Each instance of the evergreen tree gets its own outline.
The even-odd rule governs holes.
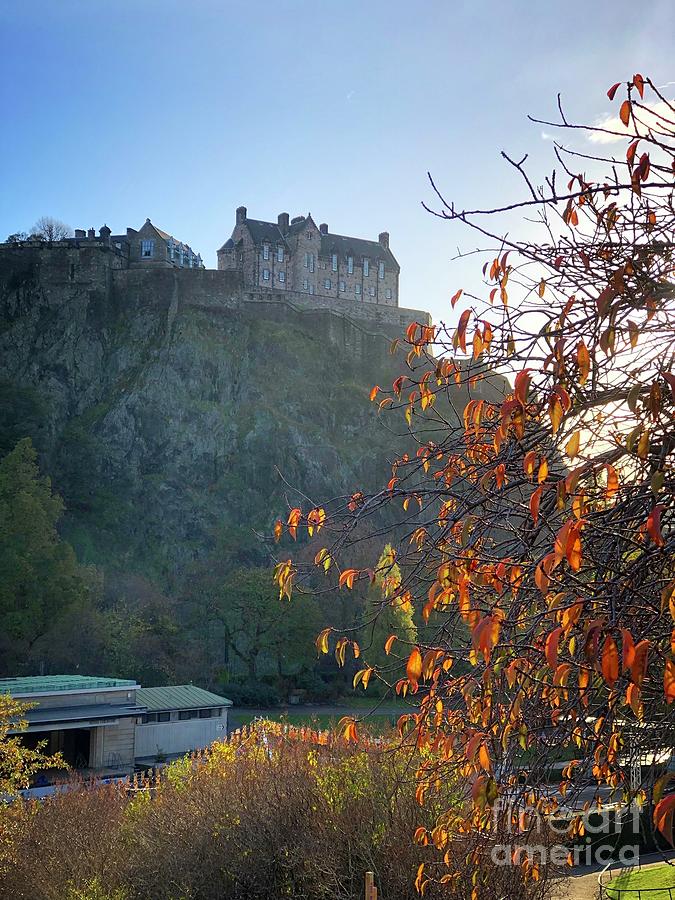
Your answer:
[[[66,610],[85,598],[86,586],[71,546],[59,538],[56,526],[63,510],[63,503],[60,497],[52,492],[50,479],[40,476],[36,460],[36,452],[29,437],[19,441],[13,450],[0,461],[0,670],[5,674],[16,674],[20,665],[25,669],[35,664],[39,656],[38,642]]]

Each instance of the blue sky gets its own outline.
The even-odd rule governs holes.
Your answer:
[[[467,262],[450,262],[458,246],[470,250],[476,240],[461,227],[434,220],[419,203],[432,198],[426,180],[427,169],[460,207],[518,199],[521,186],[499,157],[501,148],[515,156],[529,151],[534,172],[542,176],[551,157],[551,144],[525,114],[553,115],[558,90],[576,120],[593,120],[612,111],[604,93],[610,84],[640,71],[662,84],[674,79],[675,2],[621,0],[414,2],[397,0],[237,2],[222,0],[122,0],[104,3],[87,0],[0,0],[0,90],[4,118],[0,146],[0,236],[29,228],[40,215],[54,215],[74,227],[137,227],[148,217],[201,252],[208,266],[215,267],[215,251],[233,230],[235,206],[247,205],[251,217],[274,219],[281,210],[294,215],[309,212],[333,231],[373,238],[386,229],[401,267],[401,303],[429,309],[437,319],[449,313],[448,297],[471,277]]]

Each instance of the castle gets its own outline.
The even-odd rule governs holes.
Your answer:
[[[106,224],[98,231],[77,229],[73,237],[48,241],[34,235],[25,240],[11,239],[0,245],[3,254],[0,262],[27,272],[39,270],[51,284],[75,291],[102,291],[106,298],[130,291],[142,291],[145,297],[172,296],[176,303],[209,308],[236,308],[245,303],[301,311],[321,312],[359,322],[371,333],[400,334],[411,322],[430,323],[428,312],[399,306],[399,265],[390,249],[388,232],[381,232],[377,241],[332,234],[325,223],[317,227],[310,214],[289,220],[288,213],[279,214],[277,223],[248,219],[246,207],[238,207],[233,234],[217,252],[218,269],[206,269],[200,254],[147,219],[140,229],[127,228],[125,234],[114,234]]]
[[[231,237],[218,251],[218,270],[238,270],[242,275],[244,284],[253,289],[291,291],[331,298],[398,307],[400,267],[389,247],[389,233],[381,232],[377,241],[331,234],[327,224],[316,225],[310,214],[289,219],[289,213],[279,213],[276,223],[247,218],[247,208],[242,206],[236,210],[236,223]]]

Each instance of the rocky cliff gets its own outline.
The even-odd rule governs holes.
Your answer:
[[[270,529],[276,514],[297,498],[289,484],[318,501],[365,484],[381,483],[390,434],[380,423],[367,394],[373,383],[387,384],[403,369],[401,356],[391,357],[388,336],[325,311],[299,311],[278,303],[211,303],[203,286],[194,297],[171,271],[116,273],[92,257],[48,250],[0,251],[0,405],[5,443],[28,432],[39,446],[42,468],[49,474],[68,505],[63,529],[82,560],[171,580],[189,561],[224,547],[244,564],[260,562],[253,529]]]

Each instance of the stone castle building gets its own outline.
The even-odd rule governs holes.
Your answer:
[[[240,272],[245,287],[251,290],[289,291],[326,298],[395,307],[399,305],[399,279],[400,267],[389,247],[389,234],[383,231],[375,241],[330,233],[326,224],[316,225],[310,214],[290,219],[288,213],[280,213],[276,223],[248,218],[246,206],[236,209],[236,223],[231,237],[218,251],[218,269]]]
[[[190,246],[158,228],[148,218],[139,230],[128,227],[125,234],[114,235],[108,225],[102,225],[97,236],[94,229],[75,229],[74,237],[64,239],[64,243],[83,249],[97,246],[110,248],[118,255],[124,258],[130,268],[144,267],[205,268],[200,254],[192,250]]]

